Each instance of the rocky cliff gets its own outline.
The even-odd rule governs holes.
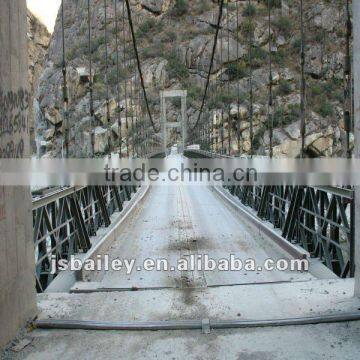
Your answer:
[[[218,11],[217,1],[205,0],[131,0],[133,19],[144,74],[144,78],[156,124],[160,124],[159,91],[163,89],[188,89],[188,106],[187,115],[190,126],[196,121],[210,60]],[[250,135],[248,118],[249,98],[249,68],[248,45],[249,33],[253,34],[252,58],[254,97],[254,145],[258,154],[267,154],[270,137],[267,130],[268,74],[268,50],[267,1],[255,1],[249,6],[247,1],[230,1],[225,11],[213,67],[212,82],[207,107],[215,111],[217,125],[230,119],[232,138],[232,152],[236,152],[236,125],[241,122],[241,146],[244,153],[250,150]],[[315,156],[341,156],[345,138],[343,115],[343,71],[345,43],[345,21],[343,3],[335,0],[312,1],[305,0],[306,37],[307,121],[306,145],[309,153]],[[131,136],[131,130],[124,127],[125,111],[137,111],[131,105],[131,82],[135,76],[135,60],[128,28],[123,28],[123,3],[118,1],[118,51],[121,61],[120,85],[121,107],[117,108],[116,37],[114,2],[109,0],[107,10],[110,99],[110,124],[107,123],[104,100],[106,92],[105,79],[105,13],[103,0],[93,0],[91,21],[94,76],[94,102],[96,118],[95,144],[98,155],[118,148],[116,122],[117,112],[121,112],[123,136]],[[272,2],[271,27],[275,116],[274,151],[275,156],[298,156],[300,147],[300,126],[299,119],[300,97],[300,37],[299,0],[276,0]],[[90,128],[88,79],[87,12],[87,0],[65,1],[65,37],[69,94],[70,152],[73,156],[85,156],[89,154],[89,134]],[[41,155],[59,157],[64,130],[62,97],[61,40],[61,22],[59,16],[49,48],[48,60],[40,81],[37,93],[37,135],[41,143]],[[176,118],[179,113],[178,105],[175,100],[168,108],[168,117]],[[152,134],[153,140],[160,141],[158,135]],[[125,100],[125,84],[129,94]],[[125,154],[125,139],[122,144],[122,150]],[[238,113],[238,100],[241,108]]]
[[[31,97],[29,114],[31,137],[31,142],[32,148],[35,152],[35,140],[34,135],[35,117],[33,105],[35,91],[38,85],[39,78],[43,71],[48,47],[50,39],[50,34],[44,25],[28,10],[27,17],[27,22],[28,30],[27,34],[28,46],[28,57],[29,69],[28,73]]]

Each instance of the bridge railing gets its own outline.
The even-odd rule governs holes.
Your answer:
[[[294,244],[298,244],[310,253],[311,257],[318,258],[332,271],[341,278],[353,277],[355,268],[354,211],[354,193],[353,189],[325,186],[242,186],[234,186],[224,186],[245,205],[253,210],[260,219],[269,223],[281,232],[283,238]],[[185,155],[189,157],[223,158],[225,156],[202,150],[186,150]]]
[[[352,189],[330,187],[294,186],[228,186],[229,191],[235,196],[239,198],[243,204],[252,208],[260,219],[270,222],[273,226],[281,231],[283,237],[293,244],[298,244],[310,253],[311,257],[317,257],[331,270],[337,275],[343,278],[354,275],[354,228],[353,224],[354,202],[354,195]]]
[[[52,258],[69,260],[71,255],[87,252],[91,247],[91,236],[96,236],[100,228],[111,226],[111,215],[122,210],[124,201],[130,200],[133,193],[139,188],[135,186],[87,186],[85,187],[70,187],[48,190],[46,194],[42,191],[33,193],[33,236],[35,248],[35,272],[37,292],[43,292],[57,275],[57,269],[53,269]]]

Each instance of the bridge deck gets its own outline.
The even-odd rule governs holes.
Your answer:
[[[319,280],[309,273],[271,272],[203,272],[199,271],[177,272],[136,271],[128,276],[122,271],[110,271],[94,275],[90,282],[77,283],[73,290],[79,293],[45,293],[39,295],[40,319],[52,318],[59,319],[113,321],[139,321],[190,319],[265,319],[309,316],[323,314],[356,311],[360,306],[359,300],[353,297],[354,284],[352,279]],[[179,331],[133,332],[66,330],[36,330],[31,333],[34,341],[15,358],[38,359],[47,359],[50,352],[57,358],[70,359],[76,358],[143,359],[218,359],[317,359],[332,358],[353,359],[353,354],[360,352],[360,322],[267,328],[223,330],[212,330],[210,334],[206,335],[197,330]],[[249,224],[209,188],[201,187],[164,187],[153,187],[130,216],[121,225],[121,235],[109,248],[110,257],[135,258],[139,264],[146,258],[168,258],[172,263],[181,256],[193,254],[206,254],[215,259],[226,257],[231,253],[242,259],[253,258],[259,263],[269,257],[276,259],[287,257],[286,253],[269,239],[262,236],[253,225]]]
[[[142,266],[145,259],[168,259],[171,266],[176,264],[178,259],[182,257],[190,259],[190,255],[198,256],[206,254],[216,261],[223,258],[228,259],[231,254],[244,261],[248,259],[254,259],[258,265],[262,266],[265,260],[270,257],[276,260],[289,256],[270,240],[265,238],[252,226],[248,225],[209,188],[202,186],[158,186],[151,188],[146,199],[125,223],[122,227],[121,235],[109,248],[110,258],[131,259],[136,259],[136,266]],[[129,276],[123,271],[109,271],[101,276],[97,286],[97,290],[114,289],[129,289],[133,288],[146,289],[176,287],[182,289],[242,284],[293,281],[305,281],[313,278],[309,273],[270,271],[180,271],[134,271]]]
[[[275,359],[354,359],[353,355],[360,351],[360,322],[250,329],[216,330],[205,336],[200,330],[179,331],[135,332],[65,330],[36,330],[31,334],[34,338],[31,345],[25,348],[18,357],[24,359],[48,359],[50,352],[54,358],[70,359],[94,359],[98,358],[119,359],[250,359],[262,360]],[[278,318],[292,316],[307,316],[329,312],[333,313],[356,310],[359,306],[359,301],[353,297],[353,280],[317,280],[302,282],[260,285],[228,286],[198,290],[192,293],[191,302],[187,301],[182,292],[177,289],[169,289],[82,294],[56,293],[39,295],[40,318],[119,321],[140,320],[190,319],[194,318],[249,319]]]

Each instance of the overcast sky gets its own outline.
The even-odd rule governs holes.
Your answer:
[[[38,17],[40,21],[44,23],[50,32],[54,32],[53,31],[58,10],[62,0],[27,0],[28,7],[33,14]]]

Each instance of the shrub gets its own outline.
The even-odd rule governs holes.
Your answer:
[[[211,10],[211,2],[205,1],[201,1],[197,2],[194,2],[194,11],[196,15],[199,15]]]
[[[274,115],[274,127],[277,127],[287,125],[299,119],[300,115],[300,105],[296,104],[298,105],[291,105],[287,107],[289,108],[281,107],[276,108]]]
[[[311,92],[312,96],[317,96],[322,94],[322,89],[320,85],[316,84],[311,88]]]
[[[256,7],[252,4],[248,4],[245,8],[242,14],[245,17],[251,17],[255,15],[256,13]]]
[[[137,37],[140,38],[150,37],[154,35],[154,33],[156,33],[161,32],[161,31],[163,27],[163,22],[159,22],[157,21],[153,18],[148,18],[141,24],[140,25],[137,31]]]
[[[235,80],[241,79],[247,76],[248,74],[248,70],[245,63],[243,62],[237,62],[229,64],[226,71],[230,81]]]
[[[241,27],[242,33],[243,35],[247,37],[254,32],[255,28],[255,24],[251,21],[249,19],[244,21]]]
[[[288,81],[284,80],[280,80],[280,82],[278,86],[277,93],[279,95],[287,95],[291,93],[292,91],[291,85]]]
[[[105,37],[106,36],[102,35],[92,41],[92,52],[95,52],[100,46],[105,44]]]
[[[186,0],[176,0],[173,8],[171,12],[172,15],[175,16],[182,16],[188,13],[189,7],[188,1]]]
[[[209,100],[208,105],[209,108],[211,109],[223,107],[224,105],[228,105],[232,103],[236,97],[233,93],[229,92],[225,89],[218,89],[216,92],[212,93],[212,95]]]
[[[94,93],[94,100],[103,100],[106,96],[106,86],[101,82],[96,82],[93,87]]]
[[[163,43],[159,42],[154,42],[148,47],[143,47],[142,49],[142,53],[141,55],[143,59],[146,59],[156,57],[160,57],[164,56],[165,50],[165,46]]]
[[[180,79],[188,78],[189,74],[188,67],[187,69],[186,65],[181,62],[178,56],[175,51],[174,51],[167,56],[168,63],[167,66],[167,70],[169,74],[170,77],[174,77]]]
[[[278,49],[278,51],[273,54],[273,60],[276,64],[281,66],[285,66],[285,60],[287,57],[287,51],[286,53],[285,49]]]
[[[169,32],[164,32],[162,35],[163,41],[166,42],[175,42],[177,39],[177,33],[174,31],[167,31]]]
[[[299,51],[301,50],[301,42],[302,42],[301,38],[296,38],[293,42],[292,46],[294,50],[298,52]]]
[[[267,61],[268,57],[268,52],[263,49],[258,47],[254,47],[253,46],[251,55],[252,57],[252,62],[254,67],[260,67]]]
[[[266,130],[266,126],[262,125],[258,130],[254,136],[253,139],[253,146],[255,149],[260,147],[261,145],[261,141],[263,138],[265,134]]]
[[[326,98],[322,98],[320,101],[320,103],[316,108],[316,112],[317,112],[323,117],[327,117],[333,115],[334,111],[332,106]]]
[[[285,16],[280,16],[276,22],[276,25],[282,35],[286,36],[287,37],[289,36],[291,28],[292,28],[292,24],[291,20],[287,17]]]
[[[281,8],[282,4],[282,1],[280,0],[270,0],[270,6],[272,8]],[[268,2],[269,0],[261,0],[260,3],[261,1],[264,5],[268,6],[269,2]]]

